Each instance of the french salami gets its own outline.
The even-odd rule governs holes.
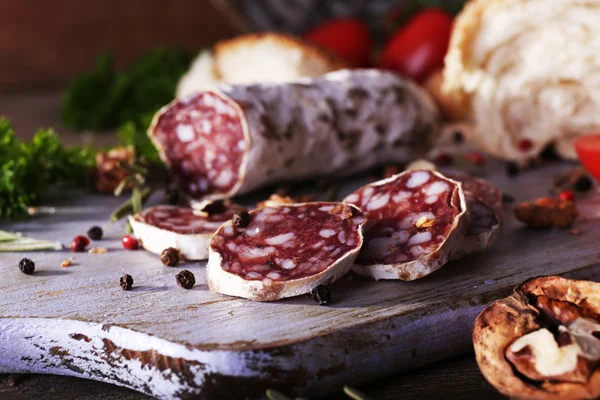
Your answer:
[[[460,183],[445,177],[436,171],[416,170],[401,173],[384,180],[367,185],[347,197],[344,202],[356,205],[364,212],[367,219],[364,244],[353,269],[356,273],[376,279],[398,279],[408,281],[421,278],[439,269],[461,249],[467,228],[466,201]]]
[[[209,289],[220,293],[260,301],[270,301],[307,293],[320,284],[330,284],[350,270],[363,242],[362,229],[365,219],[361,211],[351,205],[339,203],[315,202],[266,207],[251,211],[246,216],[229,221],[220,227],[211,240],[207,274]]]
[[[278,83],[223,86],[217,89],[199,92],[175,101],[164,107],[155,116],[148,133],[164,161],[170,168],[178,183],[191,198],[199,200],[229,198],[277,181],[306,179],[321,176],[336,176],[349,175],[383,163],[403,163],[423,155],[429,148],[438,128],[438,110],[428,94],[414,84],[390,72],[374,70],[345,70],[291,83]]]
[[[165,249],[170,247],[177,248],[186,260],[203,260],[208,258],[208,246],[213,233],[226,221],[231,219],[234,214],[245,209],[236,205],[223,205],[219,202],[213,204],[212,208],[204,212],[188,207],[165,205],[159,205],[144,210],[130,217],[129,221],[136,237],[140,239],[144,248],[153,253],[159,254]]]
[[[462,174],[447,174],[448,177],[462,183],[462,188],[464,192],[467,206],[467,232],[460,250],[454,255],[453,259],[457,259],[469,254],[488,248],[496,241],[500,233],[500,226],[503,213],[502,192],[484,180],[479,178]]]

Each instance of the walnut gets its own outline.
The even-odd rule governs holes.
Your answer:
[[[332,214],[340,215],[341,219],[345,220],[351,218],[356,215],[355,208],[349,205],[342,203],[338,203],[332,210]]]
[[[257,205],[257,208],[272,207],[276,207],[282,205],[288,204],[292,204],[295,202],[294,201],[291,197],[287,196],[282,196],[278,194],[272,194],[267,200],[259,202]]]
[[[517,205],[514,210],[515,215],[517,219],[525,223],[530,227],[535,228],[550,228],[554,227],[563,228],[570,228],[578,215],[574,202],[567,200],[560,200],[549,197],[542,197],[531,203],[527,202]]]
[[[119,164],[124,165],[130,165],[134,162],[135,154],[134,150],[131,146],[115,148],[107,152],[98,152],[96,155],[96,167],[92,172],[92,182],[97,191],[105,193],[112,193],[123,179],[129,174],[124,168],[119,167]]]
[[[514,398],[557,399],[562,398],[591,399],[600,397],[600,296],[600,283],[572,280],[554,276],[530,279],[514,290],[513,296],[491,303],[476,319],[473,334],[473,340],[477,361],[484,376],[501,393]]]

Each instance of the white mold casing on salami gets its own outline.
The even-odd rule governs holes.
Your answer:
[[[188,260],[204,260],[208,258],[208,247],[213,234],[224,222],[232,218],[235,212],[245,209],[239,206],[227,206],[223,212],[209,215],[188,207],[168,205],[158,205],[144,210],[128,218],[135,235],[141,242],[143,247],[152,253],[159,254],[165,249],[171,247],[178,249],[183,257]]]
[[[482,179],[475,177],[462,174],[447,174],[448,177],[457,181],[461,182],[465,196],[467,207],[467,230],[461,250],[454,255],[453,259],[457,259],[467,255],[473,253],[489,248],[499,237],[503,212],[503,204],[501,191]]]
[[[368,185],[347,196],[344,202],[356,205],[365,213],[367,220],[364,245],[353,269],[356,273],[376,279],[397,279],[409,281],[424,277],[439,269],[451,259],[462,248],[467,226],[465,197],[460,183],[444,176],[438,172],[427,170],[408,171]]]
[[[271,301],[307,293],[320,284],[329,284],[339,279],[351,269],[363,243],[363,226],[366,220],[360,210],[354,206],[340,203],[317,202],[266,207],[251,211],[249,225],[245,227],[236,227],[231,220],[222,225],[211,240],[207,270],[208,287],[213,291],[228,295],[259,301]]]
[[[425,154],[438,132],[439,115],[436,106],[427,93],[416,85],[390,72],[375,70],[343,70],[315,78],[305,79],[290,83],[221,86],[213,91],[204,91],[174,101],[160,110],[155,116],[148,132],[162,159],[171,169],[178,183],[189,196],[197,200],[229,198],[278,181],[306,179],[321,176],[343,176],[365,170],[377,164],[408,162]]]

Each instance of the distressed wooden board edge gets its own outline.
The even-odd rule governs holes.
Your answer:
[[[160,398],[185,398],[190,396],[208,399],[219,398],[261,398],[268,387],[302,395],[324,394],[339,390],[346,383],[359,384],[472,351],[471,334],[474,320],[486,304],[509,293],[513,287],[502,287],[474,301],[471,307],[442,306],[434,313],[421,313],[417,311],[319,336],[300,342],[266,349],[234,351],[218,350],[201,350],[121,327],[80,321],[43,318],[0,318],[0,373],[23,372],[58,374],[98,380],[126,387]],[[576,279],[598,279],[598,267],[581,267],[563,275]]]

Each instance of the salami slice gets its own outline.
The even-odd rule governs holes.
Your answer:
[[[284,205],[253,210],[246,217],[227,222],[220,227],[211,240],[207,274],[209,289],[220,293],[260,301],[270,301],[307,293],[320,284],[330,284],[341,277],[350,270],[363,242],[362,229],[365,219],[361,211],[354,206],[340,203],[315,202]]]
[[[467,232],[460,251],[455,254],[453,259],[457,259],[469,254],[489,248],[499,237],[501,221],[503,213],[502,192],[484,180],[479,178],[462,174],[448,174],[447,176],[462,183],[462,188],[464,192],[467,206]]]
[[[427,93],[409,81],[399,77],[394,73],[375,70],[345,70],[291,83],[278,83],[224,86],[218,89],[200,92],[172,102],[157,113],[148,132],[164,161],[171,169],[178,183],[187,194],[196,200],[229,198],[277,181],[306,179],[321,176],[339,176],[352,174],[382,163],[405,163],[426,153],[438,129],[438,111]]]
[[[141,241],[144,248],[153,253],[160,254],[164,249],[171,247],[179,249],[183,257],[188,260],[203,260],[208,258],[208,249],[210,240],[215,231],[226,221],[231,219],[234,214],[245,209],[236,205],[225,205],[221,207],[217,206],[207,212],[203,212],[187,207],[164,205],[160,205],[143,210],[128,219],[135,234]]]
[[[436,171],[418,170],[404,172],[387,179],[367,185],[347,197],[344,202],[356,205],[363,210],[368,221],[365,228],[365,242],[353,269],[356,273],[376,279],[398,279],[408,281],[421,278],[439,269],[461,249],[467,226],[466,209],[466,201],[460,183],[445,177]]]

